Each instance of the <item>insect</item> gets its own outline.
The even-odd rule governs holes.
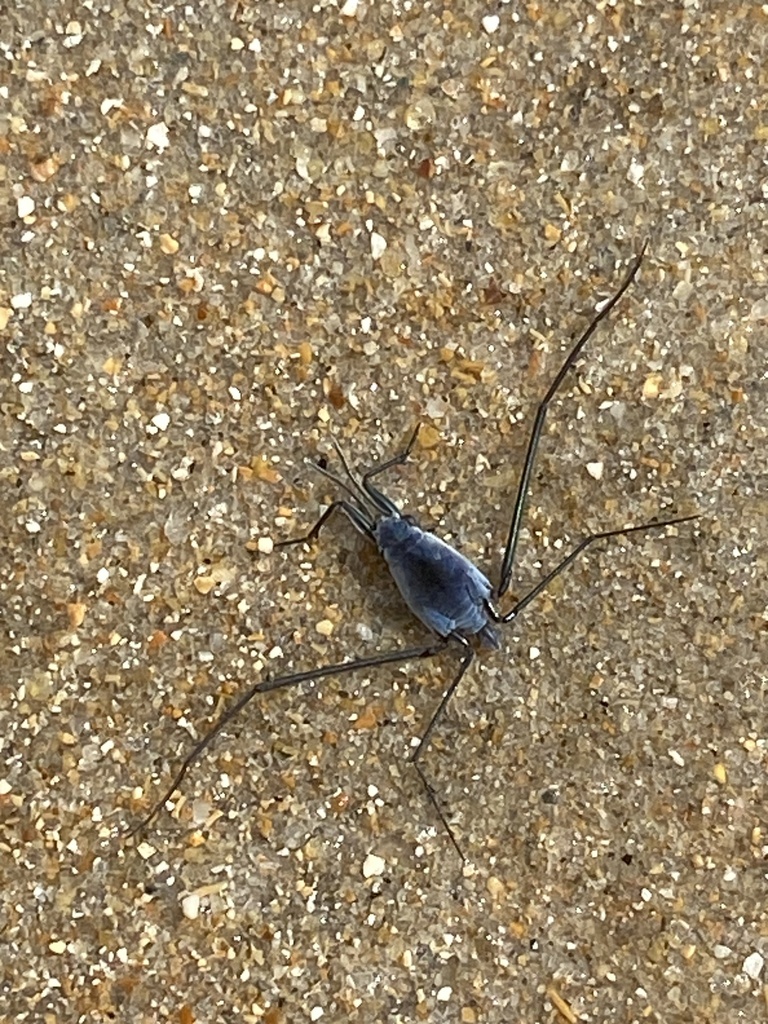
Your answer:
[[[600,322],[609,315],[634,280],[644,256],[647,242],[636,256],[614,296],[600,309],[565,359],[537,409],[519,482],[496,586],[471,561],[447,543],[420,528],[412,516],[405,515],[372,481],[378,476],[408,460],[418,435],[418,426],[404,450],[356,478],[337,442],[333,443],[344,471],[345,479],[318,463],[317,469],[338,484],[347,495],[332,502],[305,536],[279,542],[279,547],[315,541],[324,525],[334,514],[342,513],[363,536],[376,544],[408,608],[428,629],[432,638],[421,646],[392,650],[261,681],[250,687],[210,728],[188,753],[163,795],[127,834],[132,836],[146,827],[174,794],[190,768],[223,730],[256,695],[365,669],[432,657],[447,647],[454,646],[460,656],[458,667],[409,760],[419,775],[429,801],[461,860],[465,860],[460,844],[420,763],[435,729],[475,657],[478,646],[499,647],[497,627],[512,622],[558,575],[568,568],[590,545],[616,537],[665,527],[695,520],[694,514],[588,534],[555,567],[507,610],[502,611],[498,603],[509,590],[532,473],[549,404]]]

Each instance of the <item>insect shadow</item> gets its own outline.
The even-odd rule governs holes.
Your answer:
[[[171,783],[145,816],[126,833],[129,837],[146,828],[178,788],[189,770],[218,735],[256,695],[351,672],[432,657],[452,645],[459,655],[459,665],[409,760],[417,772],[432,807],[461,860],[465,860],[461,846],[422,767],[422,759],[434,731],[481,646],[499,648],[498,626],[512,622],[542,591],[592,544],[614,538],[696,520],[698,515],[688,515],[593,533],[584,537],[549,573],[505,611],[498,604],[510,588],[521,527],[539,442],[550,403],[600,322],[608,316],[638,274],[647,246],[646,241],[613,297],[602,307],[566,357],[536,411],[520,478],[496,586],[466,557],[434,534],[424,531],[373,483],[374,479],[407,460],[418,438],[418,425],[404,450],[356,477],[336,441],[332,440],[344,471],[344,478],[328,469],[324,460],[314,467],[335,482],[347,495],[332,502],[306,536],[280,541],[275,548],[314,542],[329,518],[341,512],[361,534],[377,546],[407,607],[428,629],[434,638],[419,646],[387,651],[261,681],[252,686],[215,722],[184,758]]]

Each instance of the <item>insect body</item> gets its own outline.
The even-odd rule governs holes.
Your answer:
[[[390,650],[255,683],[213,724],[187,755],[165,793],[127,834],[132,835],[146,826],[175,792],[191,766],[218,735],[257,694],[368,668],[431,657],[452,645],[460,654],[460,663],[417,745],[410,756],[432,805],[460,857],[464,859],[460,845],[420,764],[421,758],[446,707],[475,657],[476,642],[489,647],[499,647],[495,624],[510,623],[554,578],[570,566],[589,545],[614,537],[677,524],[698,518],[690,515],[590,534],[581,540],[564,559],[507,610],[501,612],[495,605],[509,590],[525,506],[541,433],[551,400],[601,320],[609,314],[634,279],[644,256],[644,246],[614,296],[597,314],[567,356],[537,409],[517,490],[497,584],[494,588],[486,576],[458,550],[421,528],[371,482],[374,477],[407,460],[419,434],[417,427],[404,451],[355,478],[337,442],[333,441],[345,473],[344,479],[321,463],[315,468],[336,482],[348,495],[331,503],[307,535],[280,542],[276,547],[313,542],[330,517],[339,512],[378,547],[407,606],[432,634],[432,640],[414,648]]]
[[[444,638],[457,634],[466,639],[476,635],[489,647],[498,648],[499,642],[489,614],[489,604],[492,594],[492,585],[482,572],[468,559],[444,541],[424,531],[409,518],[391,516],[380,520],[375,529],[376,541],[402,596],[410,609],[431,631]]]

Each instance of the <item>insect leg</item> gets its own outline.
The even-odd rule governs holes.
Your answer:
[[[453,830],[447,820],[438,800],[433,787],[429,781],[419,761],[428,744],[435,727],[465,674],[469,668],[475,656],[474,650],[465,638],[457,634],[453,634],[451,638],[460,642],[465,648],[465,652],[462,658],[459,668],[449,686],[445,691],[437,708],[433,714],[425,731],[409,760],[418,773],[429,800],[462,862],[466,860]]]
[[[376,512],[386,517],[393,516],[398,519],[401,514],[400,509],[380,491],[372,486],[369,481],[373,477],[395,465],[403,464],[409,456],[415,443],[420,427],[417,425],[404,451],[365,472],[359,481],[354,475],[344,452],[335,437],[331,436],[331,441],[341,462],[350,484],[322,465],[312,464],[323,474],[339,484],[361,504],[370,506]]]
[[[410,455],[417,439],[421,426],[417,424],[404,450],[393,457],[375,466],[364,473],[362,477],[362,488],[372,503],[386,516],[400,517],[401,513],[397,506],[378,489],[369,482],[376,476],[395,466],[404,464]]]
[[[622,283],[611,299],[597,314],[568,354],[537,410],[528,445],[517,492],[500,571],[500,578],[496,593],[497,598],[503,596],[509,587],[514,565],[515,554],[540,438],[550,403],[561,384],[600,322],[608,316],[633,281],[641,265],[647,245],[647,241],[633,262]]]
[[[397,465],[401,465],[405,463],[409,457],[412,451],[420,431],[421,425],[417,424],[404,450],[387,460],[374,466],[363,474],[362,479],[364,484],[374,477]]]
[[[327,521],[337,510],[342,511],[360,533],[375,541],[374,532],[374,525],[371,519],[355,506],[345,500],[341,499],[333,502],[325,511],[307,534],[297,538],[291,538],[277,542],[273,548],[279,548],[302,543],[312,543],[317,537],[321,529]]]
[[[125,838],[134,836],[150,823],[178,788],[188,771],[219,734],[246,706],[256,695],[332,676],[338,676],[358,670],[434,656],[445,647],[447,640],[440,639],[429,645],[388,652],[329,665],[314,669],[265,680],[250,687],[228,710],[224,712],[187,754],[172,781],[160,799],[155,802],[148,813],[125,833]]]
[[[566,569],[590,546],[596,542],[619,536],[642,532],[692,521],[700,518],[697,514],[658,521],[626,528],[616,529],[595,533],[583,538],[570,553],[541,580],[519,600],[515,604],[508,612],[501,614],[489,603],[487,607],[490,615],[496,622],[507,623],[511,621],[547,587],[550,583]]]

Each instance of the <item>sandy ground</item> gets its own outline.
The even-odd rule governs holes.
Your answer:
[[[43,5],[32,0],[3,16],[0,103],[3,561],[0,1018],[10,1021],[251,1022],[752,1022],[766,1019],[766,617],[768,12],[758,4],[319,3]],[[512,588],[520,596],[587,532],[699,511],[699,522],[610,542],[589,552],[503,632],[501,651],[483,653],[441,722],[424,763],[468,860],[462,867],[406,759],[451,676],[455,653],[258,698],[192,770],[175,798],[137,840],[118,836],[156,801],[196,736],[254,680],[423,640],[376,555],[342,520],[312,549],[269,547],[308,528],[335,492],[303,459],[331,453],[331,430],[358,466],[395,453],[418,421],[424,428],[410,464],[387,477],[387,492],[495,578],[532,415],[566,350],[648,238],[648,253],[637,282],[598,333],[549,413]]]

